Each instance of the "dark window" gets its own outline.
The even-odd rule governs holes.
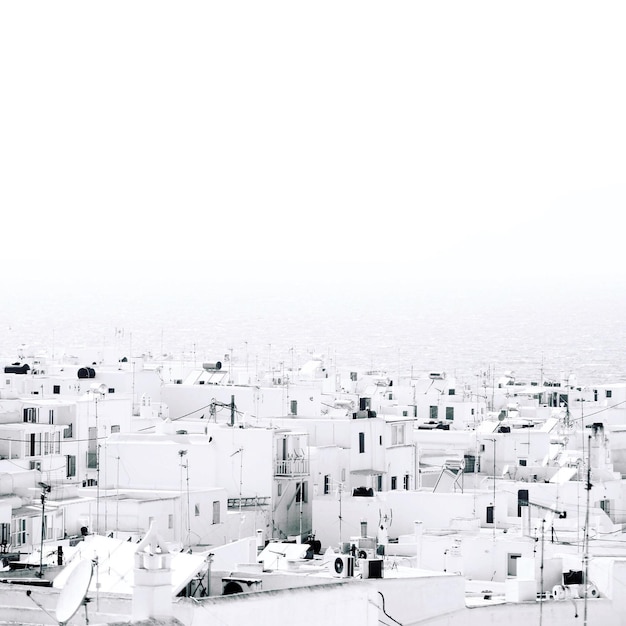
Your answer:
[[[446,407],[446,420],[453,421],[454,419],[454,407]]]
[[[111,394],[115,393],[115,389],[113,388],[108,388],[108,393]]]
[[[111,425],[111,434],[118,433],[120,432],[120,426],[118,425]]]
[[[517,516],[521,518],[522,512],[521,508],[524,506],[529,506],[529,491],[525,489],[520,489],[522,490],[518,490],[518,501]]]
[[[296,497],[295,499],[296,503],[301,503],[299,502],[306,503],[307,501],[307,483],[303,481],[304,482],[297,483],[296,490]]]
[[[525,459],[519,459],[519,465],[524,467],[527,466],[527,460]]]
[[[409,474],[406,474],[404,477],[404,490],[409,490],[409,483],[410,479]]]
[[[76,476],[76,457],[72,455],[68,455],[66,458],[66,477],[68,478]]]
[[[213,501],[213,514],[212,523],[215,524],[219,524],[220,522],[220,502],[218,501]]]
[[[383,487],[383,479],[382,475],[378,475],[376,478],[377,487],[377,491],[382,491]]]
[[[323,493],[326,495],[329,494],[330,490],[330,476],[325,474],[324,479],[324,489]]]
[[[606,390],[606,398],[611,398],[612,396],[612,390]]]
[[[60,394],[60,385],[54,385],[53,388],[53,394]]]
[[[73,434],[73,426],[74,425],[70,424],[69,425],[65,427],[63,432],[63,436],[66,440],[68,438],[72,438]]]
[[[430,419],[432,420],[436,420],[438,417],[438,406],[430,406]]]
[[[396,490],[397,488],[397,478],[396,476],[392,476],[391,479],[391,490]]]
[[[489,524],[493,524],[494,522],[494,507],[492,506],[487,506],[486,513],[486,523]]]
[[[354,382],[357,381],[357,372],[350,372],[350,380]]]
[[[455,389],[452,388],[448,390],[448,395],[455,395]]]
[[[364,453],[365,451],[365,433],[363,432],[359,432],[359,453]]]
[[[297,400],[291,400],[290,405],[290,409],[291,415],[297,416]]]

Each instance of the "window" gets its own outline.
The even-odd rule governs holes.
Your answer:
[[[323,493],[326,495],[330,493],[330,476],[325,474],[324,479],[324,489]]]
[[[215,524],[219,524],[220,522],[220,502],[218,501],[213,501],[212,510],[213,510],[212,523]]]
[[[54,454],[60,454],[60,439],[61,435],[60,431],[54,433]]]
[[[455,390],[456,389],[452,388],[448,390],[448,395],[455,395]]]
[[[34,423],[38,422],[37,421],[36,412],[36,408],[32,407],[28,408],[24,408],[23,413],[23,422]]]
[[[454,407],[446,407],[446,420],[451,421],[455,420],[454,419]]]
[[[73,426],[74,425],[70,424],[64,428],[63,435],[64,439],[72,438],[73,436]]]
[[[408,417],[408,410],[403,410],[402,412],[402,416],[404,417]]]
[[[76,457],[72,455],[66,455],[66,477],[68,478],[76,476]]]
[[[13,544],[18,546],[22,545],[26,543],[26,518],[17,518],[12,521],[14,539],[12,542]]]
[[[45,432],[47,433],[44,433],[44,441],[43,454],[47,456],[50,452],[50,433]]]
[[[303,481],[296,484],[296,497],[295,499],[296,503],[307,503],[307,483]]]
[[[405,424],[392,424],[392,445],[403,445],[405,442]]]
[[[392,476],[391,479],[391,490],[396,490],[397,488],[397,478],[396,476]]]
[[[383,476],[381,475],[377,475],[376,478],[376,490],[380,492],[383,490]]]
[[[388,393],[388,400],[393,400],[393,393],[389,392],[391,393]]]
[[[410,477],[409,474],[405,474],[404,479],[404,490],[409,490],[410,481]]]
[[[518,491],[517,516],[520,517],[522,516],[522,507],[529,507],[529,490],[522,489]]]
[[[363,432],[359,432],[359,453],[364,453],[365,451],[365,433]]]
[[[350,372],[350,380],[354,382],[358,381],[357,380],[357,372]]]
[[[527,459],[519,459],[519,466],[523,466],[526,467],[527,465]]]
[[[290,405],[290,414],[296,416],[297,414],[297,400],[291,400]]]
[[[430,414],[430,418],[431,420],[435,420],[438,419],[438,406],[430,406],[429,412]]]
[[[112,425],[111,428],[111,434],[118,433],[120,432],[120,425]]]
[[[49,409],[48,414],[48,422],[49,424],[53,424],[54,422],[54,411],[53,409]]]
[[[494,522],[494,508],[491,504],[491,506],[487,506],[486,511],[486,523],[489,524],[493,524]]]
[[[611,398],[612,396],[612,390],[607,389],[605,392],[605,397],[607,398]]]
[[[53,385],[53,394],[60,394],[60,385]]]
[[[115,388],[108,388],[108,393],[111,394],[115,393]]]
[[[173,514],[168,514],[168,529],[173,529],[174,519],[174,518]]]
[[[194,508],[194,515],[195,517],[199,517],[200,515],[200,505],[199,503],[195,503]]]
[[[0,545],[5,546],[10,543],[10,523],[0,523]]]
[[[279,482],[277,485],[277,495],[279,498],[282,494],[282,484]]]

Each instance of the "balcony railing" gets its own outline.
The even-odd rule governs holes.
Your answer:
[[[306,458],[296,458],[294,459],[280,459],[275,461],[275,476],[305,476],[309,474],[309,460]]]

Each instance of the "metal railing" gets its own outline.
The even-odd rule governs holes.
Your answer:
[[[294,459],[278,459],[275,463],[275,476],[304,476],[309,474],[309,459],[305,458],[296,458]]]

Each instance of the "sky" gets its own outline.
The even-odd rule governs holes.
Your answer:
[[[423,280],[445,286],[467,281],[483,285],[515,281],[529,286],[547,276],[575,282],[623,280],[624,210],[626,206],[626,65],[626,6],[622,3],[549,2],[112,2],[102,3],[64,2],[3,3],[0,7],[0,195],[3,220],[0,240],[5,286],[94,280],[109,284],[207,278],[224,282],[278,280],[281,284],[331,281],[366,285],[371,279],[392,280],[405,287]]]

